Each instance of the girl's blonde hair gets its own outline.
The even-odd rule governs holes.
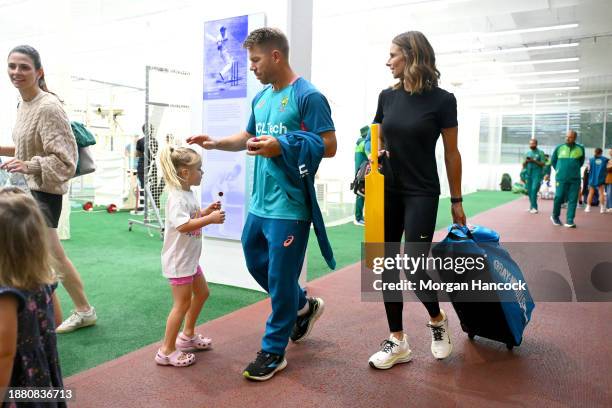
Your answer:
[[[181,180],[184,182],[178,174],[181,167],[190,168],[188,167],[200,166],[202,162],[201,157],[196,151],[190,148],[186,148],[180,147],[176,148],[168,146],[161,150],[160,155],[160,163],[164,178],[167,184],[178,189],[182,188]]]
[[[7,187],[0,189],[0,286],[6,286],[26,290],[34,290],[42,285],[54,283],[54,279],[50,264],[51,258],[47,236],[47,227],[41,212],[33,198],[16,187]]]
[[[424,91],[430,90],[438,85],[440,73],[436,66],[435,54],[431,45],[423,33],[417,31],[410,31],[397,35],[391,42],[401,48],[403,54],[405,58],[406,64],[402,77],[399,82],[392,88],[397,89],[404,87],[407,84],[413,94],[420,94]]]

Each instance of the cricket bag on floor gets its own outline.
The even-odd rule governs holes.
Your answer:
[[[436,258],[458,258],[480,260],[481,269],[475,268],[471,270],[458,269],[455,262],[453,267],[438,269],[441,281],[448,283],[466,283],[470,290],[452,291],[449,296],[460,321],[461,327],[472,340],[476,335],[504,343],[510,349],[521,344],[525,327],[531,319],[531,315],[535,305],[527,287],[522,271],[507,251],[499,244],[499,233],[482,226],[471,226],[468,230],[466,226],[451,225],[446,238],[432,248],[432,255]],[[510,290],[500,290],[480,289],[490,283],[518,287],[521,282],[524,289]],[[476,289],[471,282],[481,282]]]

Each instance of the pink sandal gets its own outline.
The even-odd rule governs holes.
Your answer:
[[[181,332],[178,336],[175,343],[177,349],[182,351],[201,350],[205,350],[211,348],[212,344],[212,340],[208,337],[204,337],[200,334],[196,334],[191,338],[187,337]]]
[[[155,360],[158,365],[171,365],[175,367],[184,367],[192,365],[195,361],[195,355],[192,353],[185,353],[177,349],[173,352],[167,355],[163,354],[159,349],[156,355]]]

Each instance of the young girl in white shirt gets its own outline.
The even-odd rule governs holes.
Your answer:
[[[165,335],[162,346],[156,354],[155,361],[160,365],[170,365],[178,367],[189,366],[195,362],[195,355],[186,351],[203,350],[211,347],[212,340],[194,332],[196,321],[205,302],[209,295],[209,288],[198,262],[202,248],[201,229],[206,225],[224,223],[225,217],[219,202],[212,203],[205,209],[201,209],[197,200],[190,187],[200,185],[202,177],[202,163],[200,155],[192,149],[167,147],[160,152],[160,160],[164,178],[169,189],[166,211],[165,232],[162,253],[162,273],[168,279],[171,286],[174,303],[167,320]],[[178,333],[184,320],[183,332]]]

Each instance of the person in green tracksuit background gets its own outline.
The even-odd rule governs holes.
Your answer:
[[[360,129],[360,136],[356,142],[355,151],[355,174],[363,163],[368,160],[371,148],[370,145],[370,139],[369,126],[367,125]],[[364,205],[364,197],[358,195],[356,196],[355,211],[355,217],[354,224],[364,226],[364,221],[363,211]]]
[[[547,182],[548,183],[550,182],[551,170],[552,165],[551,164],[551,160],[550,155],[546,154],[544,156],[545,161],[545,165],[543,169],[543,180]]]
[[[524,162],[523,164],[526,171],[526,187],[530,202],[530,207],[529,212],[533,214],[538,214],[537,195],[540,188],[543,176],[543,170],[545,163],[544,152],[537,147],[538,143],[536,139],[532,138],[529,143],[530,150],[526,153]]]
[[[577,132],[573,130],[568,130],[566,137],[566,143],[557,146],[554,151],[551,160],[551,164],[556,172],[556,191],[554,201],[553,213],[551,217],[553,224],[558,226],[562,225],[559,217],[562,203],[567,201],[567,220],[565,227],[572,228],[576,227],[574,220],[580,186],[580,170],[585,160],[585,150],[583,145],[576,143]]]

